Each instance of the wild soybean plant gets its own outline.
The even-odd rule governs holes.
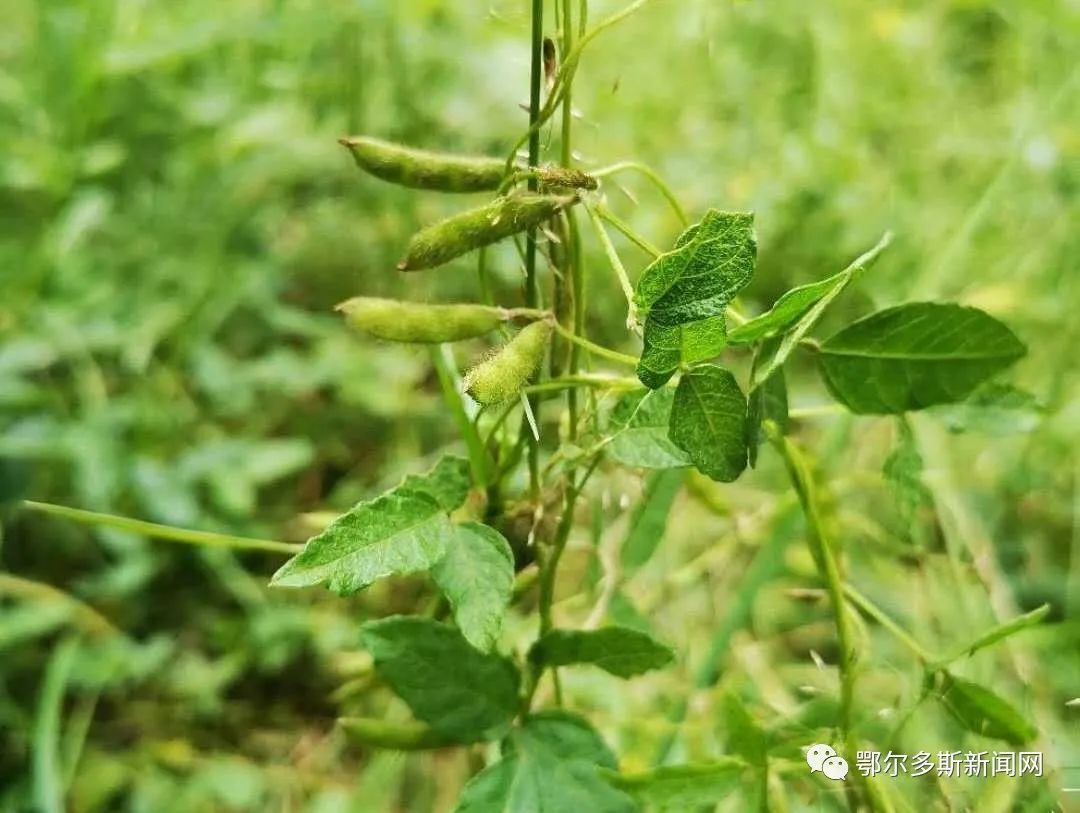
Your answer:
[[[350,326],[379,340],[433,344],[472,340],[499,332],[509,336],[458,383],[447,351],[433,353],[451,413],[457,417],[470,458],[450,457],[334,520],[276,573],[272,583],[288,588],[322,584],[344,595],[363,589],[382,577],[427,571],[444,600],[428,615],[389,617],[362,625],[362,638],[380,678],[409,706],[416,720],[403,726],[365,717],[342,721],[355,738],[371,746],[411,750],[501,740],[503,755],[473,777],[461,795],[458,811],[632,811],[647,805],[685,809],[715,802],[740,784],[761,782],[769,757],[763,749],[696,765],[666,765],[635,775],[619,774],[615,755],[585,719],[562,709],[539,709],[542,677],[550,673],[556,704],[563,706],[557,669],[591,665],[624,679],[667,666],[675,655],[666,645],[637,630],[617,626],[559,629],[551,612],[558,566],[573,525],[576,503],[590,476],[606,465],[665,471],[693,467],[715,481],[733,482],[754,462],[766,440],[782,457],[807,520],[810,551],[830,598],[840,651],[838,733],[849,758],[855,750],[852,607],[881,622],[883,614],[844,580],[838,552],[822,520],[813,475],[790,430],[784,367],[795,351],[812,353],[826,387],[841,407],[861,415],[895,415],[964,401],[1026,352],[1008,327],[977,309],[935,302],[908,303],[869,314],[819,343],[808,337],[826,310],[886,250],[889,236],[835,275],[788,291],[760,316],[744,319],[732,304],[754,275],[757,251],[753,214],[709,209],[666,250],[659,252],[605,207],[600,179],[631,164],[587,173],[571,165],[571,87],[584,44],[626,12],[586,30],[582,4],[560,4],[559,68],[553,43],[542,40],[542,3],[533,2],[532,85],[527,161],[433,153],[365,137],[342,138],[360,169],[386,182],[443,193],[494,193],[491,201],[424,228],[409,241],[398,268],[404,272],[435,268],[479,250],[481,282],[485,282],[484,248],[500,241],[524,239],[523,303],[421,304],[357,296],[339,307]],[[583,209],[627,296],[628,326],[641,334],[642,352],[633,358],[587,340],[579,209]],[[909,640],[926,669],[928,690],[969,730],[1021,744],[1035,735],[1029,723],[1001,697],[949,673],[949,658],[937,658]],[[504,617],[536,584],[539,634],[523,658],[510,657],[500,649]],[[633,284],[606,231],[605,220],[655,257]],[[558,111],[562,112],[560,165],[540,164],[539,131]],[[540,465],[557,438],[535,430],[565,390],[562,445]],[[635,367],[636,379],[581,372],[582,355]],[[747,354],[751,372],[744,382],[718,361],[722,353]],[[986,645],[1038,620],[1032,615],[982,637],[972,648]],[[482,438],[466,393],[488,414],[499,411]],[[865,782],[852,793],[879,807],[878,790]],[[601,417],[596,396],[610,390],[614,408]],[[525,466],[528,486],[511,500],[520,467]],[[549,75],[549,96],[541,102],[541,65]],[[520,406],[525,419],[516,427],[505,419]],[[551,354],[551,375],[543,376],[543,359]],[[524,515],[527,533],[512,532]]]

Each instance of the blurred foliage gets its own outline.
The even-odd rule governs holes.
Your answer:
[[[0,596],[0,811],[448,810],[477,755],[373,753],[350,744],[332,722],[340,712],[402,715],[383,692],[362,692],[370,670],[356,633],[359,619],[417,607],[431,592],[422,578],[379,585],[351,600],[266,590],[277,557],[191,549],[10,510],[20,495],[167,523],[277,539],[305,537],[305,512],[344,508],[423,466],[455,439],[424,352],[363,343],[342,331],[331,306],[353,294],[476,299],[471,260],[408,277],[391,271],[410,232],[460,204],[361,179],[334,140],[359,131],[422,146],[503,154],[524,126],[527,70],[527,4],[284,0],[160,3],[133,0],[7,0],[0,40],[0,495],[3,512]],[[1077,465],[1080,223],[1080,7],[1068,0],[907,2],[658,0],[589,48],[575,87],[581,167],[639,158],[658,168],[693,214],[710,205],[756,211],[762,255],[746,308],[762,311],[786,288],[836,272],[888,227],[898,234],[893,250],[826,320],[824,331],[874,305],[944,294],[1007,318],[1033,349],[1016,374],[1046,412],[1008,435],[952,434],[922,416],[912,422],[935,512],[922,500],[900,513],[882,490],[881,467],[893,448],[893,423],[831,416],[801,426],[833,491],[832,517],[861,587],[935,650],[952,648],[1001,618],[1049,601],[1052,622],[999,652],[975,655],[961,670],[1006,694],[1037,719],[1048,761],[1080,767],[1075,696],[1080,680],[1080,469]],[[672,705],[688,696],[694,712],[679,732],[678,753],[700,758],[731,750],[723,720],[740,696],[789,750],[779,774],[790,809],[811,809],[818,794],[796,751],[822,729],[834,679],[811,655],[833,662],[826,605],[795,590],[814,581],[777,462],[765,451],[757,473],[722,491],[691,477],[656,556],[622,585],[608,611],[620,623],[652,629],[683,656],[675,668],[617,691],[605,674],[567,674],[567,694],[599,724],[628,767],[647,768]],[[643,479],[613,472],[591,496],[568,560],[563,613],[586,611],[597,589],[594,554],[624,537]],[[885,788],[903,810],[945,793],[958,808],[1047,810],[1068,772],[1036,784],[898,778]],[[862,673],[860,700],[887,732],[917,699],[920,679],[907,654],[873,628],[861,628],[880,667]],[[609,195],[612,208],[659,245],[670,243],[680,226],[648,185],[631,178]],[[895,739],[898,752],[961,747],[956,730],[935,710],[919,705]],[[518,303],[520,276],[512,246],[491,254],[501,303]],[[591,335],[630,350],[619,307],[591,309]],[[590,241],[592,302],[619,302],[618,288]],[[719,645],[719,684],[695,691],[693,677]],[[619,242],[633,274],[644,265],[632,245]],[[458,359],[463,365],[484,350],[469,344]],[[623,4],[592,2],[594,16]]]

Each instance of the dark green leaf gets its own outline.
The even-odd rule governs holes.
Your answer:
[[[1026,348],[1006,326],[979,310],[952,304],[912,303],[882,310],[850,325],[826,341],[822,347],[820,359],[823,376],[833,396],[853,412],[865,414],[899,413],[964,399],[979,385],[1023,356]]]
[[[1020,747],[1038,735],[1034,725],[1006,700],[982,685],[956,677],[944,670],[937,674],[936,689],[938,698],[957,721],[971,732],[988,737],[1002,740]]]
[[[645,493],[636,506],[630,519],[630,529],[622,545],[620,555],[622,568],[630,572],[644,565],[651,557],[663,539],[671,509],[685,479],[685,472],[679,468],[652,473],[646,481]]]
[[[373,657],[377,673],[409,706],[417,718],[427,723],[436,731],[460,742],[470,742],[502,736],[517,712],[519,675],[511,661],[494,654],[484,654],[473,648],[456,628],[426,618],[397,616],[366,623],[361,627],[362,642]]]
[[[674,396],[674,389],[660,389],[653,391],[628,393],[620,398],[611,413],[608,429],[611,437],[605,448],[609,456],[621,464],[628,466],[659,469],[688,466],[691,462],[684,452],[673,444],[668,436],[668,427]]]
[[[730,344],[750,344],[762,339],[781,333],[803,316],[822,298],[847,284],[850,274],[845,270],[819,281],[794,288],[783,294],[774,304],[770,310],[729,331],[728,340]]]
[[[616,769],[615,757],[597,733],[582,719],[566,712],[550,711],[529,716],[521,727],[513,730],[505,741],[503,759],[486,768],[470,780],[460,798],[455,813],[604,813],[634,813],[639,807],[631,797],[610,785],[600,774],[601,769]]]
[[[710,318],[678,325],[669,325],[661,323],[651,316],[645,322],[642,353],[637,368],[638,379],[651,390],[663,387],[679,367],[714,358],[723,350],[726,344],[725,316],[721,314]]]
[[[747,401],[730,371],[716,365],[703,365],[689,371],[683,375],[677,388],[671,418],[669,436],[676,445],[687,453],[700,471],[715,480],[729,482],[737,479],[747,464],[746,425]]]
[[[674,652],[668,647],[659,643],[646,634],[629,628],[611,626],[595,630],[554,630],[546,634],[535,643],[530,651],[530,659],[552,667],[580,664],[594,665],[618,677],[627,678],[665,666],[674,659]]]
[[[667,811],[687,811],[703,805],[712,806],[742,786],[747,783],[747,765],[739,760],[731,758],[722,758],[711,762],[666,766],[640,773],[624,774],[605,771],[605,775],[614,786],[632,795],[652,809]]]
[[[1032,394],[1005,384],[988,383],[978,389],[962,402],[934,407],[930,412],[943,421],[950,431],[958,433],[972,431],[994,436],[1031,432],[1036,428],[1045,415],[1045,409]]]
[[[308,540],[302,551],[291,559],[274,574],[271,584],[283,587],[304,587],[324,583],[330,589],[344,595],[363,589],[381,577],[427,570],[445,556],[447,543],[453,537],[453,529],[446,515],[464,502],[469,489],[469,466],[464,459],[447,455],[427,474],[407,476],[399,486],[373,500],[361,502],[331,523],[323,532]]]
[[[747,419],[747,435],[748,457],[751,468],[756,466],[759,447],[763,439],[762,422],[766,420],[773,421],[783,433],[787,433],[790,424],[786,380],[782,367],[777,367],[771,375],[752,390],[748,396]],[[773,358],[780,344],[778,337],[773,337],[762,342],[755,353],[751,374],[751,379],[764,358]]]
[[[407,475],[399,488],[405,490],[418,491],[431,495],[448,513],[455,510],[465,502],[470,488],[470,468],[468,460],[459,456],[448,455],[441,458],[437,464],[427,473],[420,475]]]
[[[756,240],[753,227],[753,215],[748,213],[728,213],[710,209],[699,224],[692,226],[680,237],[672,251],[662,255],[643,271],[636,288],[635,303],[641,315],[651,317],[661,324],[676,325],[698,321],[723,314],[726,306],[749,281],[753,273],[756,257]]]
[[[883,466],[883,476],[890,485],[899,511],[901,521],[905,527],[910,527],[919,508],[930,503],[931,496],[922,479],[923,462],[910,426],[903,418],[897,420],[898,434],[896,446],[886,459]]]
[[[480,651],[489,651],[498,639],[505,613],[510,601],[514,578],[514,563],[512,551],[506,539],[495,529],[478,523],[466,523],[455,528],[445,556],[431,570],[432,577],[451,605],[457,625],[466,639]]]

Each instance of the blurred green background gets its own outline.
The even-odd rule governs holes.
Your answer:
[[[520,0],[474,3],[313,0],[6,0],[0,53],[0,502],[20,496],[168,523],[273,539],[304,539],[304,512],[347,508],[456,444],[426,352],[366,342],[344,332],[331,307],[358,292],[446,300],[478,297],[472,260],[405,277],[392,269],[414,228],[464,204],[360,177],[335,139],[363,132],[422,146],[503,154],[524,128],[528,80],[528,7]],[[1075,351],[1080,341],[1080,6],[1068,0],[884,2],[776,0],[657,0],[591,46],[575,82],[576,154],[583,169],[632,158],[655,166],[695,218],[708,206],[756,211],[761,255],[746,306],[760,311],[788,287],[834,273],[891,227],[897,238],[889,253],[829,315],[822,333],[876,305],[941,296],[979,306],[1008,322],[1031,348],[1013,376],[1047,407],[1039,418],[955,435],[921,416],[916,423],[934,506],[909,527],[882,484],[881,467],[896,434],[891,421],[827,416],[799,427],[834,490],[836,519],[856,582],[933,648],[949,649],[997,620],[1049,601],[1049,624],[964,666],[1037,719],[1048,764],[1080,766],[1080,636],[1080,381]],[[332,724],[343,709],[400,715],[384,695],[360,691],[367,663],[355,636],[359,619],[416,608],[429,591],[422,579],[380,585],[352,599],[265,589],[279,557],[195,549],[9,509],[3,525],[0,582],[0,811],[447,811],[478,754],[380,755],[350,744]],[[704,757],[725,751],[719,704],[738,695],[760,719],[794,719],[835,685],[811,656],[832,646],[827,606],[792,593],[810,571],[775,459],[729,488],[690,479],[656,559],[622,586],[609,612],[624,623],[647,624],[681,653],[678,667],[626,686],[605,675],[568,675],[571,703],[590,714],[629,767],[647,767],[673,704],[689,695],[692,710],[675,755]],[[1080,767],[1033,782],[891,780],[899,809],[952,802],[953,809],[1050,810],[1064,785],[1080,786]],[[594,492],[574,545],[587,596],[565,599],[566,618],[590,607],[589,560],[626,532],[642,478],[613,471]],[[869,648],[858,703],[886,729],[919,694],[918,666],[875,630],[863,630]],[[660,246],[672,242],[680,226],[649,184],[632,177],[607,188],[610,207]],[[592,338],[634,353],[615,281],[589,238]],[[966,747],[955,729],[921,708],[903,730],[897,751]],[[775,780],[790,809],[829,809],[834,800],[795,763]],[[492,253],[501,303],[519,303],[520,271],[512,247]],[[821,386],[801,360],[791,373],[795,407],[823,403]],[[761,547],[776,536],[791,542],[759,585],[745,575]],[[720,683],[694,692],[694,672],[711,647],[722,646]],[[645,258],[618,242],[633,276]],[[510,646],[529,640],[525,621],[507,632]],[[625,4],[593,1],[594,20]],[[484,348],[461,348],[462,367]]]

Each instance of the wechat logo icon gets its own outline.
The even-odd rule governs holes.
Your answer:
[[[820,771],[828,778],[832,780],[845,780],[849,771],[848,763],[844,758],[837,755],[835,750],[830,745],[818,743],[807,748],[806,759],[812,773]]]

